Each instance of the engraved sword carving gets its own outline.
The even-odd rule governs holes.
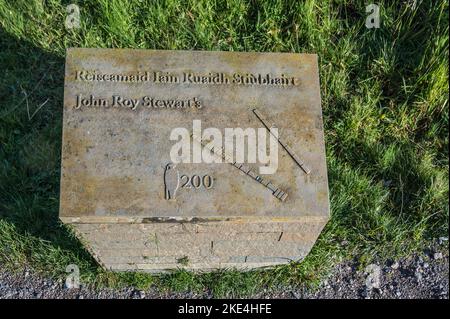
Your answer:
[[[255,172],[247,166],[241,163],[237,163],[232,160],[232,157],[225,153],[224,149],[221,147],[214,149],[214,147],[210,147],[207,142],[205,142],[200,138],[191,134],[192,138],[217,156],[221,158],[226,162],[237,168],[256,181],[264,186],[270,190],[275,197],[282,201],[283,201],[289,196],[286,192],[277,187],[272,183],[268,180],[262,177]]]
[[[310,174],[310,168],[306,167],[304,163],[295,153],[285,142],[281,140],[281,137],[277,136],[276,136],[272,133],[271,128],[274,127],[274,124],[270,125],[269,124],[268,120],[262,115],[260,111],[255,108],[253,112],[256,116],[271,134],[277,139],[279,143],[287,152],[296,163],[306,174]]]

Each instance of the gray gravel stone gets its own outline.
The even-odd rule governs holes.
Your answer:
[[[265,289],[260,293],[250,296],[256,298],[293,298],[297,299],[328,298],[365,298],[369,299],[392,298],[396,299],[413,298],[425,298],[448,299],[449,295],[449,262],[448,250],[442,250],[442,258],[431,258],[426,260],[428,267],[418,265],[419,256],[413,256],[385,264],[379,264],[381,271],[379,288],[367,289],[367,274],[356,262],[348,262],[337,265],[329,276],[325,279],[317,290],[312,290],[302,286],[298,287],[278,287],[274,290]],[[140,298],[162,298],[166,299],[181,298],[208,298],[215,297],[208,291],[199,294],[191,292],[163,292],[151,289],[145,291],[134,289],[130,287],[115,290],[111,289],[105,289],[97,290],[85,285],[78,289],[70,289],[64,288],[64,282],[41,277],[29,269],[16,273],[8,272],[0,263],[0,299],[18,298],[35,299],[47,298],[100,299],[114,298],[119,299]],[[397,270],[393,271],[392,264],[398,264]]]
[[[436,252],[438,253],[435,253],[433,257],[435,258],[433,259],[442,259],[443,258],[443,254],[440,252]]]

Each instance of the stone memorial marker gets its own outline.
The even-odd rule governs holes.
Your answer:
[[[66,58],[60,210],[60,220],[73,226],[79,236],[101,265],[112,270],[136,270],[157,272],[180,267],[190,269],[211,269],[229,267],[245,269],[279,264],[301,259],[308,253],[329,217],[328,187],[321,108],[317,56],[308,54],[130,50],[125,49],[68,49]]]

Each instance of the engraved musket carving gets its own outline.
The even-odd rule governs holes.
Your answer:
[[[191,133],[192,138],[199,143],[204,147],[208,149],[217,156],[221,158],[226,162],[237,168],[256,181],[264,186],[270,190],[275,197],[284,202],[288,196],[286,192],[277,187],[272,183],[268,180],[262,177],[255,172],[250,168],[242,163],[237,163],[232,160],[232,157],[225,153],[224,149],[221,147],[214,149],[214,147],[209,147],[208,143],[205,142],[200,138]]]
[[[271,134],[277,139],[279,143],[287,152],[296,163],[306,174],[310,174],[310,168],[306,167],[304,163],[295,153],[285,142],[281,140],[281,137],[277,136],[275,136],[271,130],[272,127],[274,127],[274,124],[270,125],[266,118],[262,115],[260,111],[255,108],[253,112],[256,116]]]

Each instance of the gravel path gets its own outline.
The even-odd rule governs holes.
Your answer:
[[[361,270],[356,263],[344,263],[337,266],[333,271],[328,279],[324,281],[319,289],[315,291],[309,291],[305,289],[286,289],[282,292],[267,292],[256,295],[255,298],[402,298],[449,298],[449,261],[448,248],[442,248],[438,250],[427,250],[423,255],[406,258],[381,265],[373,264]],[[22,273],[13,274],[0,268],[0,299],[7,298],[77,298],[81,299],[106,298],[210,298],[210,295],[199,295],[192,293],[180,293],[162,294],[154,290],[140,291],[130,288],[119,290],[111,290],[107,289],[95,290],[83,286],[79,289],[71,289],[65,288],[64,283],[40,277],[27,270]]]

